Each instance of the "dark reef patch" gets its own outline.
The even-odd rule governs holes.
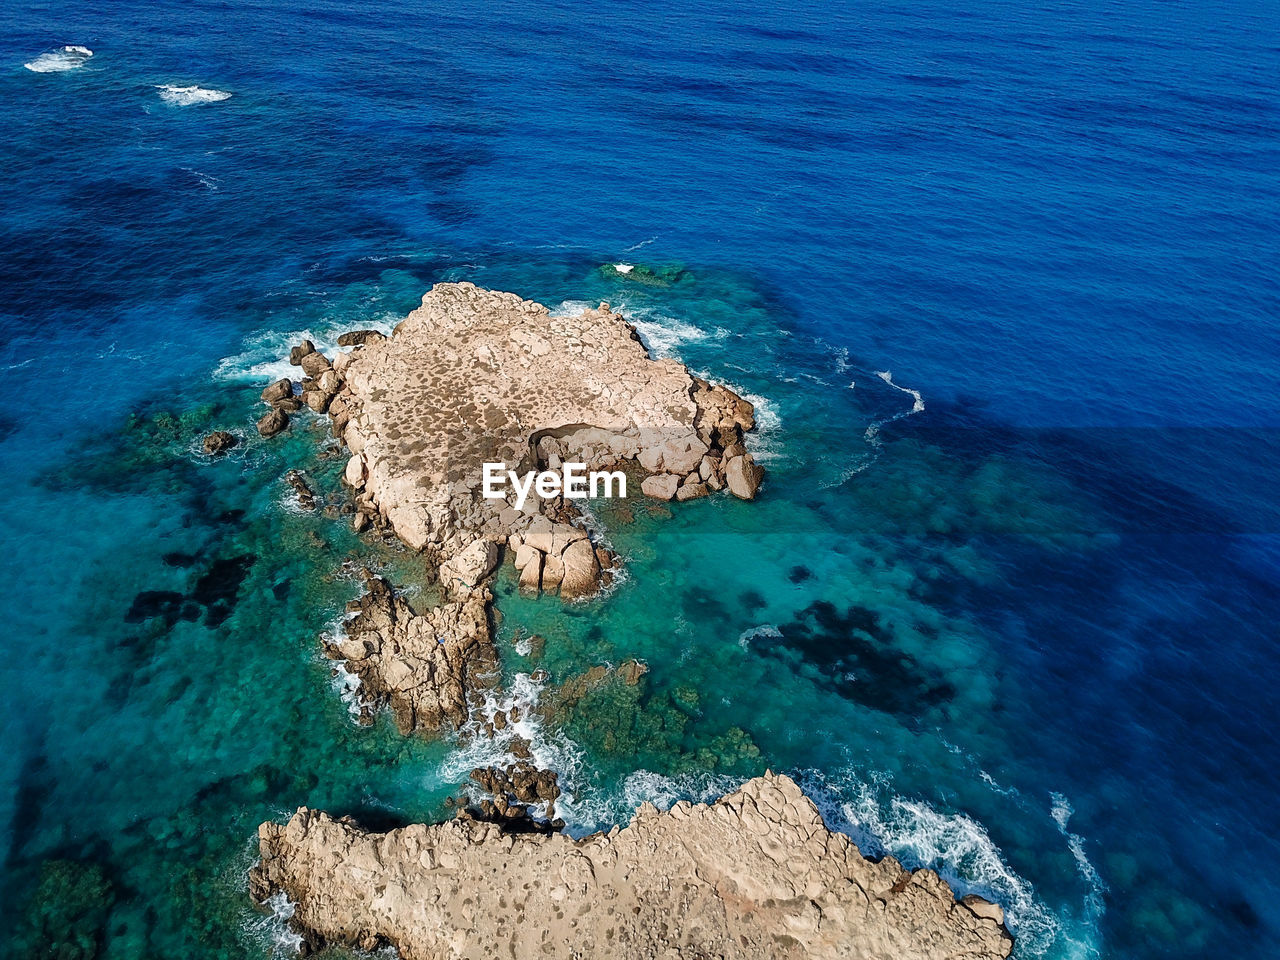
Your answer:
[[[761,636],[756,642],[756,649],[771,655],[798,654],[803,661],[817,668],[822,683],[846,698],[873,708],[915,721],[921,707],[939,706],[950,701],[956,694],[954,686],[918,663],[914,658],[895,648],[893,633],[881,624],[879,613],[855,604],[842,612],[831,602],[819,601],[799,612],[794,620],[780,626],[778,637]]]

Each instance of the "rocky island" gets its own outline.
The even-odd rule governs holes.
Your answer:
[[[597,540],[574,500],[563,496],[496,499],[482,495],[486,462],[521,472],[577,463],[638,476],[643,498],[684,501],[723,492],[750,501],[764,476],[744,443],[755,422],[753,406],[731,390],[693,376],[676,360],[651,358],[633,327],[607,304],[566,317],[512,294],[438,283],[389,337],[370,329],[343,334],[332,360],[304,341],[290,355],[304,377],[275,382],[262,392],[269,409],[257,425],[264,438],[279,434],[304,408],[329,418],[333,434],[349,451],[343,478],[354,500],[353,526],[394,534],[438,569],[440,602],[418,611],[388,581],[368,573],[366,595],[350,604],[342,633],[326,641],[325,652],[356,676],[366,711],[387,706],[402,734],[470,731],[482,692],[500,681],[498,654],[492,642],[491,577],[505,556],[516,566],[521,590],[575,601],[605,586],[619,559]],[[264,823],[258,832],[262,859],[250,874],[251,892],[260,902],[282,894],[295,906],[289,922],[312,948],[333,942],[369,949],[391,943],[406,960],[441,957],[733,957],[1002,958],[1012,949],[1000,908],[972,896],[959,901],[936,873],[865,859],[847,837],[828,830],[813,803],[786,777],[766,774],[710,806],[680,803],[666,813],[644,804],[628,826],[574,841],[554,818],[556,776],[515,757],[509,767],[476,770],[471,777],[487,797],[446,823],[369,834],[352,821],[301,808],[287,824]],[[304,504],[311,491],[296,471],[287,478]],[[618,671],[637,679],[646,668],[629,660]]]

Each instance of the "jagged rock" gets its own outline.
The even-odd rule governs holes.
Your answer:
[[[680,484],[680,477],[673,474],[661,473],[646,478],[642,481],[641,490],[647,496],[660,500],[669,501],[675,496]]]
[[[763,476],[763,469],[758,466],[750,454],[744,454],[730,459],[727,463],[725,471],[726,483],[731,493],[740,499],[751,500],[755,497]]]
[[[438,825],[413,825],[383,834],[368,834],[353,822],[301,807],[287,824],[264,823],[259,829],[260,862],[250,871],[250,891],[260,901],[280,890],[297,906],[289,923],[316,942],[371,947],[385,940],[406,960],[494,957],[714,957],[762,960],[889,958],[900,960],[999,960],[1009,955],[1013,941],[1001,925],[974,903],[957,904],[949,887],[931,870],[906,871],[893,857],[869,861],[846,836],[828,831],[816,807],[790,778],[765,774],[711,805],[680,803],[664,814],[645,802],[625,828],[574,840],[562,833],[508,832],[501,825],[464,816]],[[519,774],[480,769],[472,776],[510,811],[512,803],[542,801],[559,790],[528,764]]]
[[[315,353],[316,349],[313,342],[309,340],[304,340],[290,350],[289,361],[294,366],[301,365],[302,359],[307,356]]]
[[[288,413],[280,409],[276,408],[269,411],[258,420],[256,426],[259,434],[265,438],[273,437],[286,429],[289,423]]]
[[[468,715],[467,692],[484,689],[496,680],[497,656],[491,641],[487,607],[490,598],[486,590],[470,591],[464,598],[447,601],[420,615],[381,578],[367,575],[368,593],[347,605],[351,617],[345,624],[345,635],[326,646],[326,655],[346,661],[346,667],[360,679],[360,693],[373,705],[387,704],[401,733],[428,732],[464,725]]]
[[[283,378],[274,382],[262,391],[261,398],[266,403],[273,404],[278,401],[290,398],[292,394],[293,385],[291,380],[287,378]]]
[[[363,345],[371,342],[376,343],[387,338],[379,331],[370,329],[347,331],[338,337],[337,346],[344,348]]]
[[[294,490],[300,505],[303,509],[314,510],[317,504],[315,494],[303,474],[297,470],[291,470],[286,474],[285,479]]]
[[[225,431],[215,431],[204,438],[203,447],[206,454],[213,455],[218,455],[237,446],[238,438],[232,433]]]

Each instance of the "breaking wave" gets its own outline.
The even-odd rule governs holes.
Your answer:
[[[807,793],[815,800],[827,825],[850,836],[865,856],[893,856],[909,869],[932,868],[960,895],[974,892],[1000,905],[1005,911],[1006,925],[1016,938],[1016,956],[1023,958],[1065,956],[1087,960],[1100,956],[1095,915],[1088,900],[1083,924],[1068,909],[1056,913],[1042,900],[1030,882],[1013,870],[983,824],[962,813],[943,813],[923,801],[897,795],[883,776],[867,782],[850,773],[833,779],[815,770],[801,777]],[[1063,832],[1070,808],[1054,801],[1053,817]],[[1074,854],[1084,841],[1073,843],[1068,835],[1068,844]]]
[[[202,88],[198,86],[180,86],[164,84],[155,86],[162,100],[172,106],[186,106],[223,101],[233,97],[231,92],[219,90]]]
[[[63,72],[80,68],[93,56],[93,52],[89,48],[79,45],[66,45],[54,50],[45,52],[32,61],[24,63],[25,69],[39,73]]]

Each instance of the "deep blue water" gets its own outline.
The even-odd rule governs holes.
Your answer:
[[[242,891],[255,823],[304,802],[395,819],[432,816],[469,767],[443,744],[403,744],[387,728],[355,728],[314,658],[314,639],[355,587],[326,577],[354,540],[288,510],[276,478],[316,446],[302,434],[212,466],[190,450],[201,429],[251,423],[253,397],[290,337],[394,320],[438,279],[468,279],[551,303],[608,299],[636,318],[652,346],[762,398],[772,479],[752,508],[706,504],[629,535],[632,581],[565,628],[558,608],[503,596],[507,624],[546,622],[549,662],[565,675],[614,656],[645,655],[653,684],[643,704],[600,705],[635,720],[635,745],[599,744],[581,723],[556,734],[582,783],[581,829],[619,818],[640,797],[708,792],[767,764],[805,776],[832,820],[862,841],[1001,899],[1012,911],[1022,957],[1274,956],[1280,943],[1279,649],[1280,449],[1280,9],[1271,3],[1014,3],[708,4],[636,5],[394,3],[358,10],[331,3],[10,3],[0,14],[0,455],[10,494],[0,560],[9,600],[4,643],[11,696],[0,739],[7,929],[26,929],[53,899],[96,904],[83,924],[102,956],[265,956],[272,949]],[[40,74],[23,65],[68,42],[94,49],[82,68]],[[175,106],[160,96],[161,84],[229,92],[230,98]],[[665,286],[628,281],[603,265],[623,261],[667,270]],[[186,597],[169,622],[138,599],[159,589]],[[668,735],[690,688],[703,705]]]

